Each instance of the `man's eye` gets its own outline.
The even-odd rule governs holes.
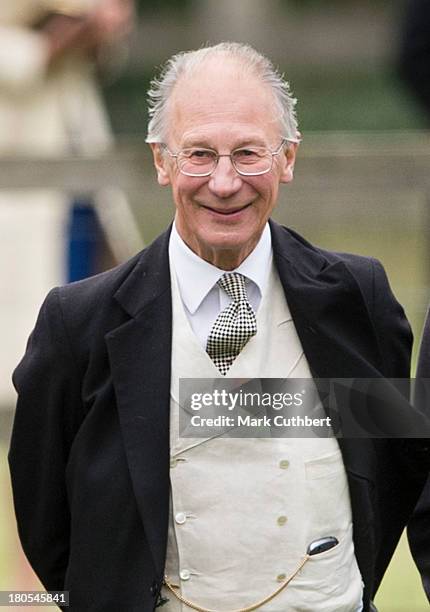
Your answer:
[[[188,156],[189,157],[194,160],[212,160],[214,157],[214,153],[208,150],[201,149],[196,149],[189,151]]]
[[[255,155],[256,153],[256,151],[252,149],[241,149],[238,151],[236,151],[237,154],[245,156]]]
[[[261,157],[261,152],[256,149],[239,149],[234,152],[234,157],[235,161],[240,162],[247,163],[251,163],[260,159]]]

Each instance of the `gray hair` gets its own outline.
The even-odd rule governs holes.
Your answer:
[[[287,140],[297,143],[297,130],[298,124],[295,110],[296,100],[292,96],[289,84],[268,58],[258,52],[249,45],[231,42],[225,42],[202,48],[198,50],[178,53],[170,58],[166,63],[159,77],[152,80],[148,93],[149,121],[146,142],[151,143],[159,143],[164,142],[166,135],[167,113],[169,100],[175,86],[181,77],[188,75],[207,59],[217,55],[226,55],[233,59],[237,60],[248,70],[271,88],[283,137]]]

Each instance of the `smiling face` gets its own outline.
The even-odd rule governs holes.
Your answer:
[[[152,145],[159,185],[171,185],[176,209],[176,227],[182,239],[198,256],[222,269],[231,270],[237,267],[255,247],[277,200],[279,184],[291,182],[297,144],[291,144],[273,158],[272,170],[265,175],[244,177],[237,173],[228,157],[220,157],[216,170],[208,177],[189,177],[180,173],[175,160],[158,145]],[[264,146],[273,151],[279,148],[283,136],[275,116],[273,93],[256,77],[244,74],[240,66],[231,61],[221,63],[219,59],[208,61],[191,76],[182,78],[176,85],[169,103],[168,128],[166,143],[170,151],[176,153],[183,148],[198,147],[214,149],[220,154],[228,154],[235,149],[246,146]]]

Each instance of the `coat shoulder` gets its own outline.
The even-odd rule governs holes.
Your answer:
[[[325,249],[313,244],[292,229],[271,222],[272,233],[275,251],[280,245],[284,246],[283,250],[286,258],[291,259],[292,263],[305,267],[312,265],[314,267],[322,268],[340,263],[344,264],[351,274],[358,279],[363,280],[367,278],[373,278],[375,271],[383,270],[382,264],[376,259],[372,257],[350,253]]]
[[[63,286],[57,287],[54,291],[58,292],[60,302],[66,304],[78,304],[83,307],[86,304],[98,303],[100,305],[109,296],[113,296],[117,290],[134,269],[138,266],[145,251],[145,249],[128,260],[106,271],[79,281],[76,281]]]
[[[132,301],[139,302],[139,294],[148,292],[148,287],[152,287],[154,283],[153,277],[157,275],[159,283],[168,276],[168,246],[170,229],[158,237],[150,245],[127,261],[107,271],[83,280],[68,284],[53,290],[66,317],[81,318],[86,312],[95,314],[106,311],[110,313],[113,307],[121,307],[113,298],[119,293],[128,291],[130,306],[133,306]]]

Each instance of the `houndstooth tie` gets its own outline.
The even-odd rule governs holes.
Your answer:
[[[208,337],[206,351],[222,374],[225,375],[236,358],[251,337],[257,333],[256,316],[248,300],[245,284],[245,277],[238,273],[224,273],[217,284],[225,291],[232,301],[218,316]]]

